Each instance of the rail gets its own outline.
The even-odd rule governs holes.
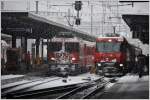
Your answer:
[[[88,99],[92,96],[99,92],[100,91],[105,87],[108,82],[104,83],[97,87],[97,88],[90,92],[86,95],[81,98],[82,99]]]
[[[2,85],[1,90],[2,92],[8,89],[21,85],[30,83],[38,81],[42,81],[46,79],[35,79],[36,80],[28,81],[19,82],[15,83],[17,82],[10,84]],[[49,78],[53,78],[54,77],[49,77]],[[48,79],[47,77],[46,80],[47,79]]]
[[[78,99],[85,98],[92,93],[91,91],[89,94],[87,94],[89,90],[90,91],[93,90],[93,86],[95,89],[95,87],[99,87],[98,84],[99,84],[104,87],[106,85],[104,84],[103,83],[104,80],[102,79],[105,77],[100,78],[100,79],[93,82],[90,82],[86,84],[83,84],[79,87],[69,92],[67,92],[67,93],[62,95],[57,98],[58,99]],[[80,94],[79,96],[77,95]]]
[[[28,82],[24,84],[21,84],[21,85],[16,85],[17,86],[7,87],[7,89],[5,88],[5,90],[3,89],[3,91],[2,91],[2,97],[4,97],[7,96],[8,94],[11,94],[11,93],[20,93],[21,91],[24,91],[35,86],[40,85],[42,84],[61,79],[61,78],[55,78],[44,82],[40,80],[32,81],[31,82]],[[17,87],[22,86],[24,85],[24,87],[21,87],[21,88],[17,89]],[[37,84],[33,85],[33,83],[38,82],[39,81],[39,83],[37,83]],[[31,84],[31,86],[26,86],[26,85]],[[40,81],[41,81],[41,82]],[[32,84],[31,83],[32,83]],[[14,90],[13,90],[14,89]]]
[[[32,91],[28,92],[14,93],[9,94],[5,97],[7,98],[10,99],[8,98],[15,99],[20,99],[18,98],[24,99],[31,98],[29,99],[33,98],[37,98],[43,95],[49,95],[50,93],[50,95],[59,93],[72,90],[73,89],[77,88],[77,85],[68,85],[70,86],[65,86],[53,88],[49,88],[45,89]]]
[[[41,81],[40,83],[27,87],[19,89],[20,90],[10,91],[9,89],[3,93],[2,94],[2,98],[11,99],[33,99],[31,98],[36,99],[34,98],[39,99],[43,98],[46,99],[50,98],[54,99],[55,98],[60,99],[77,98],[90,98],[88,97],[92,95],[92,94],[97,92],[98,91],[103,87],[105,87],[106,80],[105,82],[104,77],[102,77],[96,80],[92,81],[89,80],[88,82],[74,84],[62,86],[46,88],[35,90],[27,90],[35,86],[49,82],[55,80],[56,80],[58,79],[54,79],[52,80],[52,79],[49,81],[44,81],[46,82]],[[81,93],[82,94],[81,96],[77,95]],[[21,85],[20,85],[18,86],[23,86]],[[14,87],[13,87],[11,88],[16,88]],[[25,83],[24,86],[26,85]],[[30,83],[32,83],[31,81]]]

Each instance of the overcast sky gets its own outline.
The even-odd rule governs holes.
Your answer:
[[[81,0],[83,5],[82,6],[82,10],[80,11],[81,25],[79,26],[74,25],[74,28],[76,28],[80,30],[82,30],[92,35],[99,35],[103,32],[104,33],[112,33],[113,31],[113,26],[116,26],[116,32],[121,33],[125,33],[126,36],[131,36],[130,33],[131,35],[129,28],[126,24],[122,19],[114,18],[112,17],[121,17],[122,14],[147,14],[149,13],[148,8],[149,10],[149,6],[148,3],[134,3],[134,4],[133,8],[132,5],[122,6],[116,6],[118,5],[125,5],[130,3],[125,3],[119,4],[118,1],[119,0]],[[38,0],[39,2],[39,11],[46,12],[64,12],[68,14],[68,10],[70,10],[70,15],[76,16],[76,11],[74,10],[74,6],[70,6],[76,1],[74,0]],[[4,5],[4,9],[6,10],[10,10],[27,11],[27,10],[31,11],[35,11],[35,1],[37,0],[2,0],[5,1]],[[44,14],[44,17],[48,18],[48,19],[56,21],[56,22],[68,25],[68,23],[66,17],[63,17],[67,15],[58,15],[55,13],[56,14],[45,16]],[[73,17],[70,17],[70,23],[72,23],[75,21]],[[91,17],[92,15],[92,34],[91,31]],[[60,5],[69,5],[67,6],[58,6]],[[91,8],[91,4],[93,7],[93,11]],[[92,14],[91,15],[91,10],[92,10]]]
[[[82,10],[80,11],[81,25],[79,26],[74,25],[74,28],[84,31],[91,35],[98,36],[102,34],[109,33],[113,33],[113,29],[114,25],[116,28],[116,32],[125,36],[132,37],[132,33],[131,33],[129,28],[126,24],[121,18],[122,14],[144,14],[148,15],[149,11],[149,4],[148,2],[144,3],[134,3],[133,8],[132,5],[125,5],[127,4],[132,4],[130,3],[119,3],[118,0],[81,0],[83,4],[82,6]],[[74,0],[38,0],[39,2],[39,11],[46,12],[44,13],[51,12],[58,12],[58,15],[57,13],[49,15],[43,14],[40,15],[50,20],[52,20],[62,24],[68,25],[68,24],[66,17],[64,17],[69,15],[69,9],[70,11],[70,15],[76,16],[76,10],[75,12],[74,7],[72,4],[76,1]],[[38,1],[36,0],[1,0],[4,1],[3,8],[3,10],[18,11],[35,11],[35,1]],[[72,23],[75,21],[73,17],[70,17],[71,21],[69,22]],[[91,31],[91,17],[92,15],[92,34]],[[123,5],[125,6],[116,6],[118,5]],[[65,14],[60,14],[60,12],[62,12]],[[60,6],[62,5],[68,5],[66,6]],[[93,10],[91,8],[93,5]],[[92,10],[92,14],[91,15],[91,10]]]

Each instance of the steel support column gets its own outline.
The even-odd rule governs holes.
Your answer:
[[[48,49],[49,43],[49,39],[47,37],[47,62],[48,60]]]
[[[24,48],[25,51],[24,51],[27,55],[27,37],[25,37],[25,46],[24,44],[25,48],[24,46],[25,50]]]
[[[39,49],[40,39],[38,37],[36,40],[36,57],[40,56],[39,55]]]
[[[16,48],[16,36],[12,36],[12,48]]]
[[[21,46],[23,49],[23,53],[25,53],[26,55],[27,51],[27,37],[21,37]]]
[[[41,52],[42,52],[41,56],[43,60],[43,50],[44,52],[43,47],[43,38],[42,41],[42,48]]]

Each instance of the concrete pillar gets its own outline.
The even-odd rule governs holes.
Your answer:
[[[16,36],[12,36],[12,48],[16,48]]]

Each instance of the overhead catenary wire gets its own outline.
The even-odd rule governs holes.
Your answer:
[[[83,25],[87,23],[83,23],[85,22],[84,18],[87,19],[87,17],[91,17],[86,20],[86,21],[90,20],[90,23],[89,23],[91,26],[89,33],[94,34],[92,35],[96,34],[93,32],[96,30],[92,29],[95,27],[95,23],[97,26],[97,23],[93,21],[97,21],[99,24],[99,28],[100,28],[98,33],[101,34],[102,34],[108,31],[110,31],[106,29],[111,27],[113,31],[113,26],[116,26],[116,32],[120,32],[122,28],[121,28],[123,23],[121,21],[121,15],[122,13],[118,6],[121,6],[130,5],[130,3],[126,4],[119,4],[119,0],[81,0],[83,4],[83,6],[82,10],[80,14],[81,20],[81,25],[79,26],[74,25],[73,27],[79,28],[83,26],[84,27]],[[60,22],[65,22],[63,23],[68,24],[69,19],[71,21],[72,24],[74,19],[75,21],[75,17],[74,17],[76,14],[74,9],[74,5],[72,4],[75,2],[70,1],[66,2],[62,2],[58,4],[56,3],[58,2],[53,2],[53,0],[43,0],[42,2],[39,0],[38,0],[40,5],[40,6],[44,6],[47,7],[47,11],[40,10],[40,8],[38,13],[47,16],[49,18],[54,18],[60,20]],[[84,12],[84,7],[87,7],[92,9],[89,9],[89,12]],[[71,14],[67,14],[70,12],[64,10],[68,10],[69,8],[70,10]],[[65,7],[63,11],[61,8]],[[54,8],[59,8],[55,10]],[[93,12],[92,10],[93,7]],[[45,1],[47,2],[44,2]],[[52,8],[49,8],[50,7]],[[66,12],[63,12],[64,11]]]

